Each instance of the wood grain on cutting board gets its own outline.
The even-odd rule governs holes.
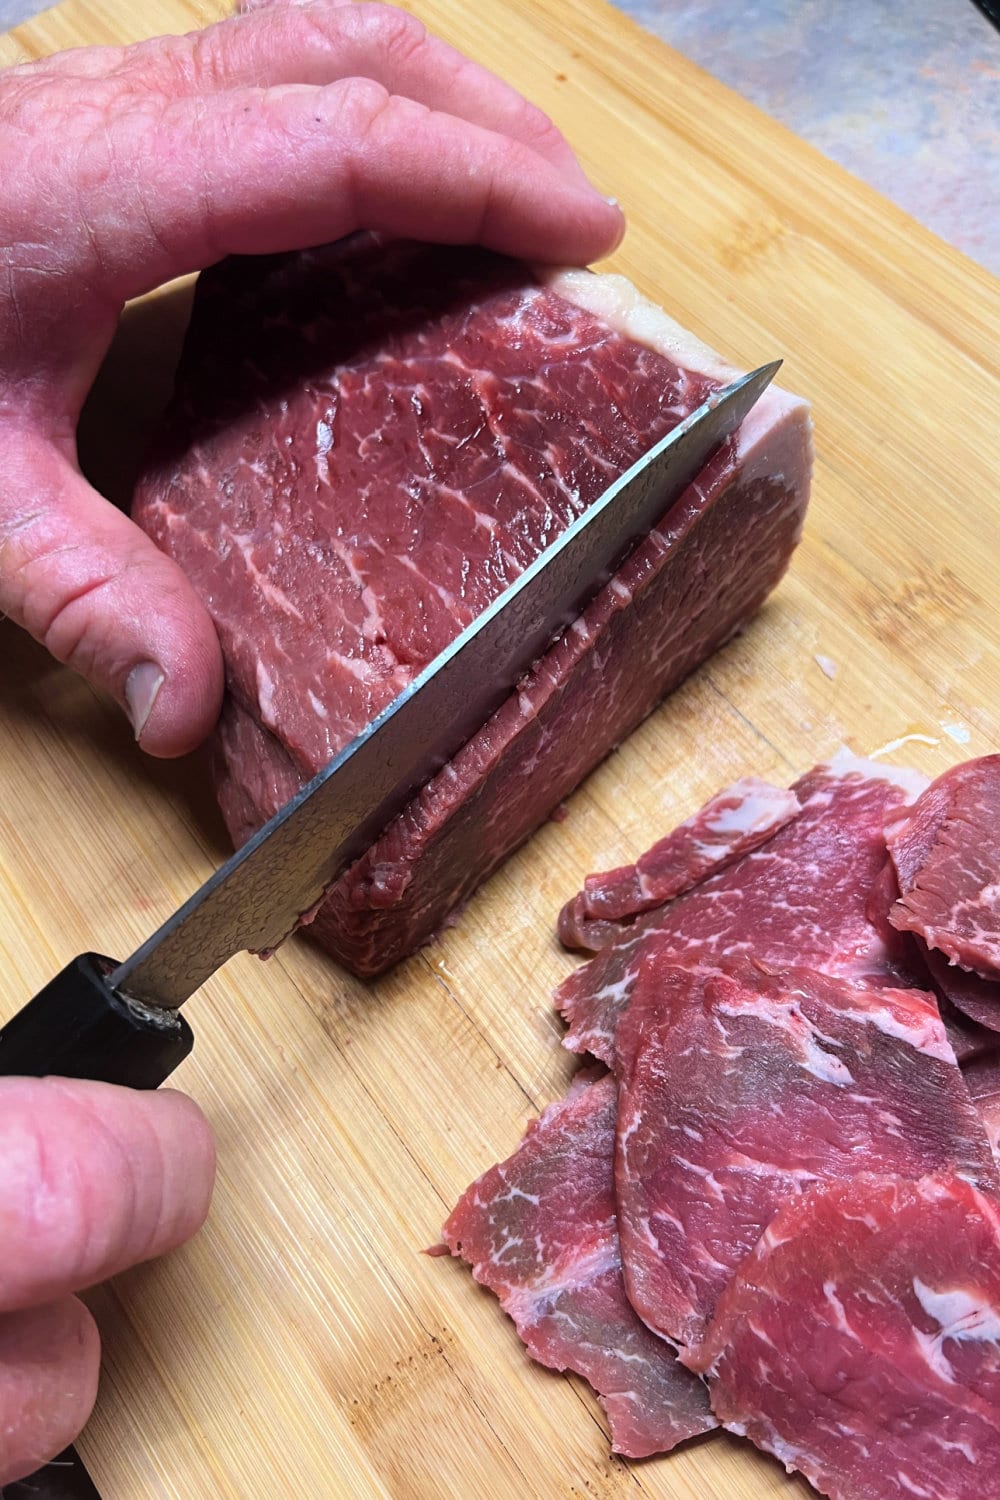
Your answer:
[[[733,361],[747,368],[781,354],[784,383],[814,402],[819,460],[807,534],[789,577],[749,631],[688,682],[573,798],[566,822],[547,826],[477,897],[454,932],[374,986],[349,979],[298,940],[265,965],[239,957],[191,1003],[197,1049],[176,1080],[203,1104],[219,1133],[220,1180],[210,1225],[193,1245],[92,1295],[107,1352],[99,1406],[80,1446],[106,1497],[341,1497],[656,1496],[684,1500],[760,1500],[809,1492],[748,1446],[717,1436],[664,1459],[631,1466],[609,1457],[599,1410],[584,1386],[529,1365],[510,1324],[459,1264],[421,1255],[466,1182],[515,1146],[528,1119],[562,1091],[572,1071],[547,994],[571,963],[552,940],[557,909],[587,871],[628,860],[726,781],[749,772],[785,780],[845,742],[861,754],[903,740],[887,757],[932,771],[999,745],[1000,284],[697,69],[594,0],[429,0],[414,7],[436,30],[522,88],[557,117],[597,181],[624,203],[632,228],[612,264]],[[0,951],[5,1015],[81,948],[125,956],[226,853],[200,767],[144,762],[114,711],[6,624],[0,638]],[[0,60],[193,27],[222,9],[192,0],[70,0],[0,42]],[[113,474],[138,408],[168,375],[170,308],[162,301],[131,321],[128,352],[107,384],[95,465]]]

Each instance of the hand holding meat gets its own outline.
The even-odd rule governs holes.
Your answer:
[[[207,1211],[214,1175],[214,1151],[208,1126],[195,1105],[175,1092],[138,1093],[105,1085],[61,1080],[8,1079],[0,1082],[0,1417],[0,1486],[35,1470],[72,1440],[88,1417],[98,1385],[99,1339],[92,1316],[73,1293],[179,1245],[198,1229]]]
[[[611,250],[621,233],[621,213],[590,188],[566,143],[546,118],[500,81],[427,34],[411,16],[386,6],[277,2],[187,37],[162,38],[127,49],[92,48],[67,53],[0,74],[0,214],[4,276],[0,281],[0,609],[124,707],[144,748],[158,755],[182,754],[203,739],[217,717],[222,691],[222,658],[209,616],[177,566],[85,482],[76,463],[76,420],[126,300],[231,253],[265,253],[328,241],[361,226],[446,242],[480,242],[499,251],[550,262],[584,263]]]

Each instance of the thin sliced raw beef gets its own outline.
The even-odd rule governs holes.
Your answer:
[[[1000,1051],[1000,1031],[979,1024],[959,1011],[939,991],[938,1004],[949,1042],[961,1067],[967,1063]]]
[[[971,1097],[981,1115],[995,1157],[1000,1157],[1000,1055],[995,1051],[990,1054],[982,1054],[970,1060],[961,1070]]]
[[[891,946],[893,936],[907,946],[903,949],[922,988],[934,988],[949,1041],[960,1063],[1000,1048],[1000,987],[949,964],[943,955],[931,949],[916,935],[894,929],[888,915],[899,898],[898,880],[892,857],[888,857],[870,892],[867,907],[868,917],[886,937]]]
[[[952,964],[942,953],[917,939],[917,949],[943,1002],[983,1029],[988,1029],[994,1036],[994,1045],[1000,1045],[1000,981],[986,979]]]
[[[610,1422],[614,1450],[633,1457],[668,1451],[679,1442],[715,1427],[704,1384],[678,1363],[674,1350],[644,1327],[626,1299],[621,1272],[612,1172],[616,1087],[607,1078],[572,1090],[566,1099],[548,1108],[530,1128],[515,1154],[483,1175],[467,1190],[442,1229],[451,1252],[470,1262],[475,1278],[495,1292],[534,1359],[552,1368],[579,1372],[595,1387]]]
[[[583,891],[563,908],[559,920],[559,937],[565,946],[594,952],[619,930],[604,924],[630,920],[676,897],[763,843],[801,811],[796,793],[751,777],[741,780],[709,800],[701,809],[643,855],[635,864],[588,876]]]
[[[390,242],[362,235],[298,254],[230,260],[202,275],[165,433],[137,491],[132,514],[187,573],[214,617],[226,659],[227,695],[216,739],[218,795],[233,839],[239,844],[366,725],[612,481],[735,372],[617,277],[542,272],[481,250]],[[808,412],[804,403],[772,389],[654,531],[490,720],[329,893],[311,929],[332,954],[358,973],[376,974],[430,938],[475,889],[683,677],[745,624],[783,574],[802,528],[811,458]]]
[[[713,1407],[729,1430],[747,1436],[834,1500],[996,1500],[1000,1493],[1000,1218],[996,1202],[958,1178],[934,1174],[917,1181],[866,1176],[824,1186],[786,1204],[723,1294],[702,1352],[702,1365],[710,1373]]]
[[[1000,754],[961,763],[946,772],[929,787],[904,818],[895,819],[887,829],[887,842],[895,864],[901,895],[889,914],[897,929],[918,933],[932,949],[940,950],[953,964],[1000,982]]]
[[[660,938],[646,953],[617,1035],[618,1124],[615,1174],[622,1256],[629,1299],[650,1328],[696,1352],[717,1299],[782,1202],[818,1180],[853,1176],[859,1169],[914,1176],[944,1168],[985,1186],[999,1186],[986,1135],[950,1048],[933,997],[915,991],[871,990],[839,978],[800,968],[775,973],[755,961],[732,961],[718,972],[684,966]]]
[[[904,938],[886,924],[873,923],[867,910],[871,887],[885,864],[884,824],[888,813],[914,798],[927,782],[916,773],[874,764],[843,753],[799,779],[792,788],[804,810],[763,845],[658,910],[644,916],[563,982],[556,993],[556,1003],[570,1025],[564,1044],[572,1051],[589,1052],[611,1063],[617,1018],[627,1003],[645,945],[655,931],[660,945],[700,963],[747,953],[769,964],[809,967],[869,984],[909,985],[915,981]]]

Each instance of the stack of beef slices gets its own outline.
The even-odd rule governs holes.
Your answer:
[[[529,1130],[517,1152],[469,1187],[443,1229],[446,1243],[498,1297],[536,1360],[586,1376],[606,1409],[614,1450],[633,1457],[662,1452],[717,1425],[746,1436],[837,1500],[963,1500],[1000,1494],[1000,1182],[993,1154],[1000,1106],[1000,755],[958,765],[929,786],[921,775],[860,761],[845,753],[805,774],[788,792],[750,779],[722,793],[630,867],[592,876],[560,916],[562,940],[593,955],[556,992],[570,1049],[596,1058]]]

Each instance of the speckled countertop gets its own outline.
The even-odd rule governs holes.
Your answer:
[[[945,239],[1000,276],[1000,35],[969,0],[744,0],[620,0],[623,8],[643,25],[884,194]]]
[[[931,229],[1000,276],[1000,35],[968,0],[773,0],[621,0],[619,5],[642,24],[887,196]],[[0,30],[13,25],[44,8],[38,0],[0,0]]]

